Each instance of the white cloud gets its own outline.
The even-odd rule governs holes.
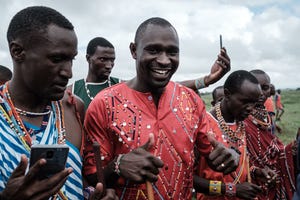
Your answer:
[[[213,0],[209,1],[203,0],[154,0],[150,1],[130,0],[119,0],[114,1],[104,0],[75,1],[71,0],[44,0],[42,4],[56,9],[65,15],[74,25],[79,41],[79,54],[74,62],[72,83],[75,79],[84,78],[87,73],[87,64],[85,60],[85,51],[88,41],[97,36],[105,37],[115,45],[117,58],[112,75],[125,79],[129,79],[135,75],[135,65],[128,48],[129,44],[133,39],[136,29],[141,22],[150,17],[159,16],[168,19],[176,28],[180,38],[181,52],[180,68],[173,78],[175,80],[181,80],[207,74],[219,51],[219,34],[223,34],[223,44],[227,49],[232,61],[232,70],[261,68],[270,74],[273,83],[279,88],[293,88],[300,87],[300,64],[299,57],[300,41],[298,37],[300,30],[300,3],[296,0]],[[2,0],[0,11],[1,15],[0,34],[0,64],[10,66],[12,65],[9,56],[6,39],[6,32],[9,21],[14,14],[21,9],[31,5],[41,5],[41,1]],[[207,89],[212,90],[215,86],[224,83],[224,78],[218,83]]]

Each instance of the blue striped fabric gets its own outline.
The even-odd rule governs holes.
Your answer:
[[[7,182],[13,171],[18,165],[20,161],[21,154],[25,154],[29,159],[29,152],[25,148],[16,133],[12,130],[0,110],[0,192],[4,189]],[[67,161],[67,167],[73,167],[73,172],[68,178],[62,190],[68,198],[72,200],[83,199],[82,188],[82,178],[81,174],[82,164],[82,159],[79,151],[77,148],[67,141],[66,144],[70,147],[69,154]],[[40,144],[56,144],[58,140],[58,135],[57,130],[55,124],[55,111],[54,104],[52,104],[52,110],[49,118],[49,122],[44,132],[41,132],[36,135],[36,142]],[[0,99],[0,106],[8,106],[1,103],[5,100],[1,96]],[[59,197],[56,199],[60,199]]]

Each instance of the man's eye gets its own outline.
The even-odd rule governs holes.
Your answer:
[[[58,56],[54,56],[50,58],[53,63],[58,63],[62,61],[64,59],[62,57]]]
[[[177,56],[178,55],[178,51],[172,51],[167,53],[171,56]]]
[[[150,48],[146,50],[148,51],[147,52],[151,54],[157,54],[159,52],[155,49]]]

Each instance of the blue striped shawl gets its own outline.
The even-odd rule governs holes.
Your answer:
[[[23,145],[17,134],[12,130],[7,122],[3,116],[3,114],[0,110],[0,191],[4,190],[6,184],[13,171],[18,165],[20,161],[21,154],[25,154],[29,158],[30,154]],[[66,167],[73,167],[73,172],[68,178],[62,189],[68,199],[76,200],[79,199],[83,199],[82,188],[82,176],[81,172],[82,168],[82,159],[79,150],[68,141],[66,143],[70,148],[68,157]],[[58,133],[57,129],[55,125],[56,117],[55,109],[55,105],[56,104],[52,103],[52,110],[50,115],[48,124],[44,132],[39,132],[36,136],[37,143],[42,144],[56,144],[58,140]],[[8,103],[4,104],[5,100],[0,94],[0,106],[8,106]]]

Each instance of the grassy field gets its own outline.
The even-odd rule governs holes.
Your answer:
[[[282,90],[281,97],[284,107],[285,112],[281,118],[281,121],[278,122],[278,124],[282,129],[282,134],[278,134],[278,137],[286,144],[287,144],[295,138],[298,127],[300,127],[300,90]],[[212,101],[211,93],[207,94],[201,94],[201,96],[205,103],[207,110],[209,110],[211,106],[210,102]]]

